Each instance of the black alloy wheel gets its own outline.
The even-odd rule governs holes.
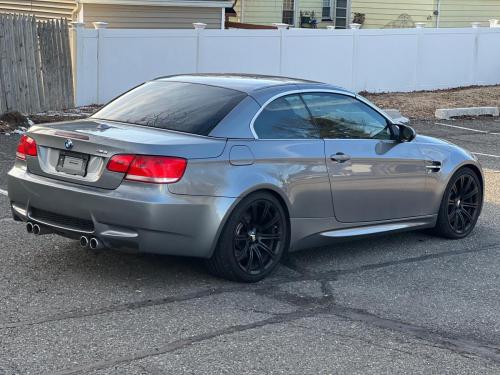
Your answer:
[[[480,186],[478,186],[472,176],[464,174],[457,180],[450,191],[448,198],[448,216],[449,224],[457,234],[462,234],[470,231],[470,227],[475,223],[479,209]]]
[[[258,275],[264,272],[275,263],[276,259],[280,256],[280,250],[285,240],[285,219],[279,209],[271,201],[264,199],[260,199],[251,202],[246,208],[240,217],[238,224],[236,225],[233,239],[233,249],[236,260],[241,270],[251,275]]]
[[[276,197],[266,192],[257,192],[243,199],[233,212],[224,228],[213,256],[207,262],[208,269],[215,275],[231,280],[247,282],[255,282],[261,280],[274,270],[280,261],[289,244],[289,226],[287,216],[283,206]]]
[[[456,173],[450,181],[445,193],[438,217],[436,229],[439,234],[449,238],[463,238],[470,234],[474,228],[478,219],[481,210],[483,198],[482,186],[478,177],[470,168],[463,168]]]

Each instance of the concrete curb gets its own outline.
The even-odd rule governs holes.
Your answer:
[[[471,107],[467,108],[461,108],[441,109],[437,109],[435,113],[435,118],[443,120],[448,120],[454,117],[469,116],[482,116],[486,115],[498,117],[500,113],[499,111],[499,107]]]

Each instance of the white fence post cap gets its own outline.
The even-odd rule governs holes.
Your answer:
[[[196,22],[192,24],[194,28],[194,29],[198,30],[202,30],[206,28],[208,24],[200,22]]]
[[[288,24],[282,23],[273,23],[272,25],[276,27],[276,28],[280,30],[285,29],[286,29],[290,26]]]
[[[481,26],[481,22],[472,22],[471,25],[472,28],[479,28]]]
[[[362,24],[356,23],[352,23],[348,26],[350,26],[350,29],[356,29],[354,30],[360,29],[361,25]]]
[[[426,24],[425,22],[416,22],[415,24],[415,28],[425,28]]]
[[[70,26],[75,29],[84,28],[85,24],[86,23],[82,22],[73,21],[68,24],[72,25]]]
[[[499,21],[498,19],[490,19],[489,22],[491,28],[498,27]]]
[[[107,22],[97,21],[98,22],[93,22],[94,28],[97,29],[103,29],[107,28],[108,24]]]

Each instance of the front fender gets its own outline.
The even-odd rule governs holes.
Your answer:
[[[466,167],[470,167],[478,174],[483,188],[483,197],[484,195],[484,173],[480,164],[476,157],[470,152],[460,147],[450,143],[428,137],[423,138],[426,142],[422,142],[422,137],[420,137],[419,147],[424,157],[427,162],[441,162],[441,170],[438,172],[429,172],[427,180],[427,188],[430,193],[431,200],[429,203],[432,213],[438,213],[446,188],[454,174],[460,169]]]

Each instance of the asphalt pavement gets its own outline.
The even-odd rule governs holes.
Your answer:
[[[295,253],[268,279],[254,285],[232,283],[209,276],[198,260],[172,257],[125,254],[113,251],[94,252],[81,249],[76,242],[51,235],[37,237],[26,235],[24,225],[11,221],[7,197],[1,193],[6,189],[6,174],[13,161],[18,135],[0,137],[0,374],[268,374],[363,374],[374,373],[500,374],[500,120],[484,119],[413,123],[418,132],[443,138],[467,148],[478,155],[486,171],[486,200],[483,213],[473,234],[465,240],[451,241],[434,237],[425,231],[369,238]]]

